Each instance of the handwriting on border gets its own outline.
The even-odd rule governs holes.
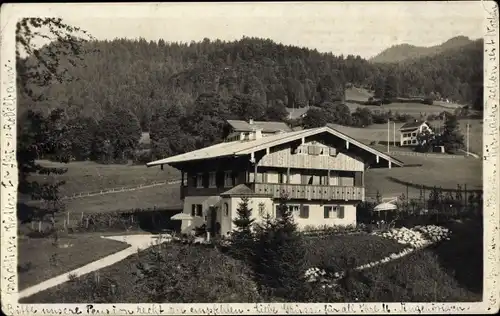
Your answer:
[[[16,236],[17,232],[16,228],[17,218],[17,196],[15,184],[15,176],[17,175],[16,164],[16,158],[14,133],[16,126],[16,78],[15,67],[10,59],[3,64],[3,72],[6,76],[4,82],[5,88],[3,92],[1,111],[2,119],[2,167],[1,183],[2,197],[1,215],[2,239],[2,280],[4,293],[9,295],[17,292],[17,240]]]

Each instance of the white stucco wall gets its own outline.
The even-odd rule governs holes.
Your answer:
[[[203,225],[205,222],[205,216],[208,216],[209,207],[212,205],[217,206],[220,204],[221,197],[217,196],[189,196],[185,198],[183,208],[183,213],[191,215],[192,205],[195,204],[201,204],[203,213],[201,217],[195,216],[193,221],[190,224],[189,221],[183,220],[181,226],[181,233],[185,233],[195,227]]]
[[[187,214],[191,214],[192,204],[201,204],[203,213],[201,217],[195,216],[193,221],[182,221],[181,228],[181,233],[186,233],[190,231],[195,227],[205,224],[210,225],[209,207],[212,205],[217,208],[216,220],[221,226],[220,235],[227,235],[227,233],[234,229],[233,220],[237,218],[237,209],[241,201],[241,197],[223,198],[216,196],[187,196],[184,201],[183,213]],[[300,210],[294,214],[294,218],[300,230],[307,226],[317,226],[352,225],[356,225],[356,209],[355,205],[349,204],[335,203],[321,204],[320,202],[310,201],[306,203],[291,201],[287,204],[294,205],[301,205],[301,203],[309,206],[309,218],[300,218]],[[253,197],[249,199],[249,206],[252,210],[252,216],[257,222],[261,222],[265,215],[268,213],[274,218],[276,216],[275,211],[276,204],[272,199],[263,197]],[[324,218],[324,206],[335,205],[344,206],[344,218]],[[264,209],[262,213],[259,209],[259,204],[263,203]],[[228,215],[225,214],[225,206],[226,202],[228,206]],[[207,218],[208,222],[205,221],[205,215]]]
[[[317,202],[310,201],[304,204],[309,205],[309,218],[300,218],[300,212],[294,213],[294,219],[300,230],[307,226],[317,226],[352,225],[356,225],[356,206],[351,204],[334,203],[324,204]],[[252,208],[252,217],[255,218],[256,222],[261,222],[265,214],[268,213],[274,218],[276,216],[275,211],[275,204],[271,198],[256,198],[254,197],[249,199],[249,207]],[[224,234],[235,228],[232,222],[237,216],[237,210],[238,206],[241,201],[241,198],[231,198],[230,205],[231,221],[225,222],[225,227],[220,232]],[[344,206],[344,218],[332,218],[324,219],[324,206],[328,205],[335,205]],[[264,203],[265,211],[261,214],[259,214],[259,203]],[[289,201],[289,205],[295,204],[300,205],[300,202]]]

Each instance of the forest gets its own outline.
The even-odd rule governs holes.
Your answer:
[[[164,40],[154,41],[122,39],[107,41],[92,40],[84,43],[81,58],[75,62],[69,54],[60,56],[57,67],[64,70],[65,79],[42,86],[27,79],[22,81],[19,106],[21,121],[29,116],[26,111],[41,112],[39,119],[44,115],[48,121],[56,118],[64,128],[63,138],[70,140],[71,159],[110,162],[129,159],[138,150],[141,132],[150,132],[152,153],[145,160],[181,153],[221,141],[220,129],[226,119],[286,120],[286,107],[315,106],[311,118],[320,117],[322,121],[346,125],[364,125],[360,120],[366,111],[351,112],[344,104],[346,87],[355,86],[374,91],[375,97],[383,99],[386,103],[397,97],[420,96],[427,98],[449,98],[478,110],[482,109],[483,58],[482,40],[432,56],[391,64],[372,63],[358,56],[337,56],[312,49],[278,44],[269,39],[244,37],[240,40],[231,42],[204,40],[200,42],[182,43],[169,43]],[[37,59],[30,57],[18,60],[18,67],[28,67],[36,64]],[[38,56],[52,53],[59,43],[55,42],[37,52]],[[63,110],[55,115],[50,116],[51,110]],[[312,122],[298,122],[307,128]],[[321,108],[329,115],[321,115]]]

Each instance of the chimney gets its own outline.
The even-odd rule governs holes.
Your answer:
[[[249,124],[252,125],[254,124],[254,120],[253,119],[249,119]]]

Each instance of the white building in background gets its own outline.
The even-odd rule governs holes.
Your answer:
[[[425,131],[433,132],[431,128],[426,121],[420,121],[416,120],[413,122],[406,123],[399,128],[400,136],[400,146],[417,146],[418,142],[417,135]]]

